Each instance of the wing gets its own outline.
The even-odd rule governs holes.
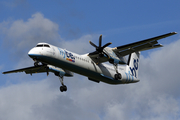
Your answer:
[[[170,33],[169,33],[155,37],[148,39],[144,40],[129,44],[113,48],[112,50],[119,56],[125,56],[136,51],[142,51],[151,49],[160,47],[164,47],[160,44],[159,45],[157,40],[167,37],[171,36],[172,35],[177,34],[176,32],[172,32]]]
[[[41,73],[46,72],[48,76],[49,72],[52,72],[56,74],[57,73],[61,73],[65,75],[63,76],[73,76],[73,73],[69,71],[65,70],[62,69],[51,65],[37,65],[39,66],[35,66],[19,69],[8,71],[2,73],[5,74],[14,73],[21,72],[25,72],[27,74],[31,74],[32,75],[34,73]]]
[[[89,53],[88,55],[93,61],[97,63],[106,62],[111,59],[113,59],[119,62],[119,64],[125,64],[126,62],[125,58],[123,57],[125,56],[136,51],[142,51],[151,49],[160,47],[164,47],[160,44],[159,45],[157,40],[159,40],[163,38],[168,37],[172,35],[177,34],[176,32],[172,32],[170,33],[169,33],[155,37],[148,39],[140,41],[125,45],[113,48],[109,48],[109,47],[104,48],[103,53],[105,53],[104,55],[100,57],[97,51],[93,52],[94,53]]]
[[[47,66],[45,65],[40,65],[38,66],[29,67],[25,68],[19,69],[9,71],[3,72],[3,74],[14,73],[21,72],[25,72],[27,74],[33,73],[37,73],[46,72],[46,70]]]

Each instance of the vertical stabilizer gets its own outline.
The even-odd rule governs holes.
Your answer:
[[[127,64],[129,66],[128,69],[129,67],[128,71],[130,71],[131,75],[135,77],[135,78],[139,78],[138,77],[139,61],[140,53],[138,50],[137,52],[131,53],[129,56],[129,58]]]

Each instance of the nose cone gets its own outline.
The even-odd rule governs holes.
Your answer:
[[[37,56],[37,53],[35,49],[36,48],[32,48],[28,53],[28,55],[32,58],[33,58]]]

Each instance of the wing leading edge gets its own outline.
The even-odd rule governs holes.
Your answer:
[[[5,74],[14,73],[21,72],[25,72],[27,74],[31,74],[31,75],[35,73],[42,73],[46,72],[48,76],[49,72],[52,72],[56,74],[58,73],[59,74],[60,73],[65,75],[63,76],[73,76],[73,73],[67,70],[63,70],[63,69],[50,65],[37,65],[39,66],[35,66],[19,69],[8,71],[2,73]]]
[[[157,40],[168,37],[172,35],[177,34],[176,32],[172,32],[170,33],[169,33],[155,37],[140,41],[136,42],[121,46],[113,48],[112,50],[118,55],[121,56],[125,56],[136,51],[142,51],[151,49],[160,47],[164,47],[160,44],[158,44]]]
[[[2,73],[5,74],[14,73],[21,72],[25,72],[27,74],[37,73],[46,72],[45,70],[47,66],[45,65],[41,65],[37,66],[30,67],[19,69],[8,71]]]

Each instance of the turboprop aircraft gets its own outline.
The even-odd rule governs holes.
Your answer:
[[[48,76],[50,71],[51,72],[58,76],[62,85],[60,88],[60,92],[67,91],[67,88],[63,80],[64,76],[67,77],[72,77],[74,72],[88,77],[89,80],[99,83],[101,81],[110,84],[122,84],[135,83],[139,81],[138,75],[140,51],[152,49],[162,47],[162,45],[158,43],[158,40],[172,35],[176,34],[176,32],[173,32],[155,37],[148,39],[128,44],[113,48],[107,47],[112,43],[108,43],[102,46],[102,35],[100,35],[99,40],[99,46],[96,45],[90,41],[88,42],[97,49],[93,52],[81,55],[72,52],[65,49],[60,48],[47,43],[39,43],[33,48],[28,52],[29,57],[34,60],[34,66],[15,70],[3,72],[3,74],[13,73],[20,72],[24,72],[28,74],[40,73],[45,72]],[[129,55],[128,59],[127,61],[125,55]],[[111,64],[103,63],[105,62],[109,62]]]

